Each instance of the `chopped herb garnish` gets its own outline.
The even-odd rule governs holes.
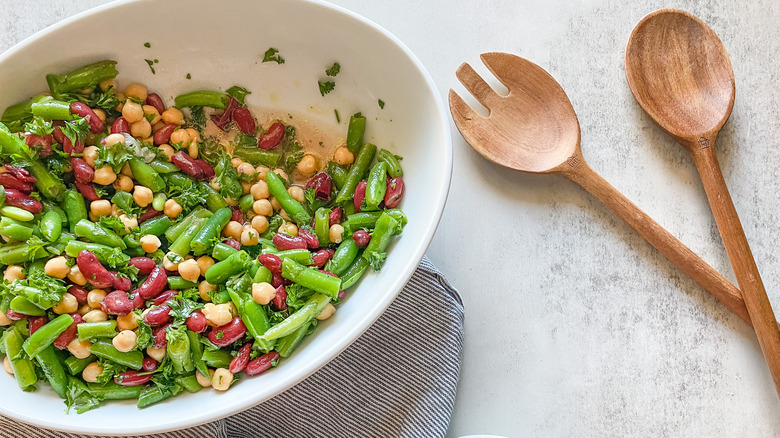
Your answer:
[[[320,92],[322,96],[324,96],[329,93],[333,91],[335,87],[335,83],[332,81],[318,81],[319,89]]]
[[[336,62],[329,68],[325,70],[326,75],[332,77],[334,77],[338,75],[340,71],[340,64]]]
[[[264,57],[262,62],[275,62],[278,64],[284,64],[285,59],[278,54],[279,50],[274,48],[270,48],[265,52]]]
[[[145,42],[147,43],[144,43],[144,47],[149,48],[151,47],[151,44],[149,42]]]
[[[187,80],[191,79],[191,74],[189,73],[185,76],[187,78],[185,79],[189,79]]]
[[[154,61],[149,59],[145,59],[145,61],[148,65],[150,69],[153,74],[156,74],[156,72],[153,66],[154,65]]]
[[[334,109],[334,113],[337,121],[337,123],[339,123],[341,122],[339,113],[337,109]]]
[[[226,94],[227,94],[235,98],[242,106],[245,102],[245,96],[252,93],[243,87],[237,86],[233,86],[226,90]]]
[[[384,109],[385,105],[385,103],[382,99],[378,99],[378,104],[380,108],[380,109]]]

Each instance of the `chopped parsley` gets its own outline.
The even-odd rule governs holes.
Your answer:
[[[329,93],[333,91],[335,87],[335,82],[331,81],[318,81],[319,89],[320,92],[322,96],[324,96]]]
[[[74,145],[78,142],[84,142],[90,131],[90,126],[87,120],[77,115],[73,115],[73,120],[65,122],[61,129],[63,133]]]
[[[340,64],[336,62],[329,68],[325,70],[326,75],[332,77],[334,77],[338,75],[340,71]]]
[[[188,74],[184,77],[189,80],[190,80],[192,76],[191,75],[190,73],[186,73]]]
[[[334,113],[338,124],[339,123],[341,122],[341,121],[339,113],[337,109],[334,109]]]
[[[265,52],[262,63],[269,62],[275,62],[278,64],[285,64],[285,59],[278,54],[279,50],[274,48],[270,48]]]
[[[32,122],[25,123],[24,129],[27,133],[42,136],[44,136],[52,133],[53,131],[52,123],[43,119],[42,117],[34,116]]]
[[[159,63],[159,60],[157,59],[152,60],[148,59],[145,59],[145,61],[153,74],[156,74],[155,67],[154,69],[154,64]]]
[[[135,155],[129,147],[118,142],[110,146],[102,147],[98,149],[98,155],[95,161],[96,168],[98,168],[105,164],[109,165],[115,173],[119,173],[127,162],[128,163]]]
[[[144,43],[144,47],[149,48],[151,47],[151,44],[149,42],[145,42],[147,43]]]
[[[252,93],[243,87],[237,86],[233,86],[226,90],[226,94],[227,94],[233,97],[241,104],[245,104],[245,96]]]
[[[378,99],[378,104],[380,108],[380,109],[384,109],[385,105],[385,103],[382,99]]]

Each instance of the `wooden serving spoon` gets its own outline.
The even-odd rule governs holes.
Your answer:
[[[715,151],[715,144],[719,132],[731,114],[735,96],[735,81],[729,58],[720,39],[704,22],[687,12],[671,9],[664,9],[652,13],[640,21],[631,34],[627,48],[625,65],[627,81],[636,100],[655,122],[690,153],[698,170],[719,230],[738,282],[742,295],[779,394],[780,390],[780,331],[749,246],[719,166]]]
[[[482,78],[466,62],[458,68],[456,75],[463,84],[491,113],[488,117],[481,117],[453,91],[449,92],[450,109],[456,125],[467,142],[479,153],[494,163],[516,170],[532,173],[560,173],[581,186],[601,201],[684,272],[746,322],[751,323],[745,304],[738,289],[602,178],[585,162],[580,149],[580,127],[572,105],[564,91],[551,75],[536,64],[517,56],[504,53],[485,53],[480,57],[490,71],[508,88],[509,94],[504,97],[497,95]]]

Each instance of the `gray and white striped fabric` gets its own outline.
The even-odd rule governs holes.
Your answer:
[[[458,293],[426,257],[409,282],[389,308],[368,331],[343,353],[316,373],[293,388],[272,399],[234,416],[193,428],[164,434],[165,437],[199,438],[272,437],[441,437],[445,434],[454,403],[463,343],[463,305]],[[41,429],[0,417],[0,437],[75,437],[80,436]]]

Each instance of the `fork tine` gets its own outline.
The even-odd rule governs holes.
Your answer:
[[[474,111],[454,90],[450,89],[449,92],[449,103],[452,116],[458,129],[462,131],[465,126],[474,120],[480,120],[484,118]]]
[[[456,71],[456,76],[468,91],[484,106],[490,110],[491,103],[501,98],[468,63],[462,63]]]

